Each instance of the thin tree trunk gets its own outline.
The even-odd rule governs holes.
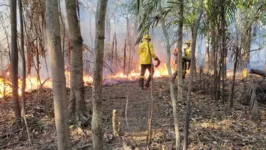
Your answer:
[[[216,98],[218,86],[218,76],[217,63],[218,43],[218,36],[217,29],[214,29],[213,36],[213,61],[214,77],[214,81],[213,83],[214,91],[213,93],[215,98]]]
[[[242,53],[244,53],[244,57],[242,58],[246,61],[246,65],[250,63],[250,54],[251,38],[251,27],[245,30],[247,31],[243,33],[242,36],[242,41],[241,41],[242,43],[244,52]]]
[[[27,34],[27,30],[26,29],[28,28],[25,27],[25,31],[27,39],[26,43],[27,43],[26,47],[27,49],[27,53],[26,51],[27,55],[27,64],[26,62],[27,66],[27,73],[25,74],[31,75],[31,74],[32,60],[33,62],[32,57],[33,57],[31,51],[31,46],[29,40],[29,36]],[[25,20],[24,23],[25,25]]]
[[[114,33],[113,41],[111,47],[111,67],[113,70],[114,58],[114,53],[115,39],[115,35]]]
[[[126,64],[127,52],[126,54],[127,46],[127,41],[125,38],[124,49],[124,58],[123,71],[125,75],[126,73]]]
[[[19,4],[20,24],[21,39],[21,50],[22,66],[22,93],[21,100],[22,108],[21,106],[22,112],[23,117],[26,113],[25,106],[25,97],[26,81],[26,64],[24,48],[24,34],[23,13],[22,4],[22,0],[19,0]]]
[[[246,51],[248,52],[247,55],[247,64],[250,64],[250,54],[251,42],[252,38],[251,35],[252,31],[252,27],[250,27],[247,32],[248,37],[247,42],[247,46]]]
[[[117,53],[118,49],[117,44],[117,38],[115,33],[114,46],[114,54],[115,52],[114,56],[115,54],[114,60],[115,58],[115,70],[114,68],[115,72],[117,72],[118,66],[118,51]]]
[[[180,8],[179,17],[179,26],[177,46],[178,46],[178,56],[177,61],[178,59],[178,101],[181,102],[183,101],[183,84],[182,61],[182,52],[183,34],[183,28],[184,14],[183,16],[184,10],[184,2],[183,0],[179,0],[179,10]],[[180,148],[180,135],[177,123],[178,122],[176,116],[177,118],[177,114],[176,114],[175,118],[176,118],[175,126],[176,142],[176,149],[179,150]],[[177,113],[175,109],[175,112],[173,113]]]
[[[214,66],[215,50],[215,30],[214,28],[212,32],[211,30],[211,52],[210,50],[211,58],[210,57],[211,64],[210,62],[211,66],[211,70],[214,72],[215,69]]]
[[[192,69],[191,69],[190,77],[189,79],[189,83],[187,99],[186,109],[185,122],[184,135],[184,139],[183,150],[187,150],[188,148],[188,139],[189,133],[190,115],[190,105],[192,93],[191,94],[192,90],[193,79],[194,71],[196,70]],[[195,53],[196,43],[198,28],[200,22],[201,16],[203,12],[202,4],[203,2],[201,1],[199,13],[197,17],[197,20],[195,20],[194,25],[193,31],[192,44],[192,48],[191,52],[192,56],[192,61],[191,68],[193,68],[195,65]]]
[[[147,139],[147,143],[150,147],[152,140],[152,122],[153,114],[154,104],[153,89],[153,77],[151,74],[151,82],[150,97],[150,103],[149,107],[148,120],[148,130]],[[151,70],[155,69],[153,67],[153,65],[152,57],[149,45],[148,48],[150,58],[150,62],[151,66],[150,70]]]
[[[13,107],[15,114],[16,119],[19,119],[21,116],[20,108],[19,104],[18,89],[18,57],[17,38],[17,4],[16,0],[10,0],[10,8],[11,32],[11,69],[12,83],[12,87]]]
[[[234,98],[234,91],[235,81],[237,66],[238,61],[238,57],[239,49],[237,44],[236,47],[235,60],[234,64],[233,77],[231,88],[230,91],[230,95],[229,99],[230,103],[230,108],[232,109],[234,105],[233,96]]]
[[[80,27],[79,22],[77,16],[76,4],[75,1],[71,0],[66,0],[67,20],[69,29],[69,33],[71,48],[70,46],[71,52],[71,64],[70,81],[71,89],[70,94],[69,113],[69,117],[74,117],[77,123],[81,123],[82,124],[86,123],[87,119],[86,112],[86,108],[84,96],[84,92],[83,71],[83,59],[82,44],[83,40],[81,36]]]
[[[60,11],[59,17],[60,19],[61,24],[59,25],[61,26],[62,23],[62,31],[63,29],[62,33],[63,31],[62,36],[62,40],[61,38],[62,42],[61,45],[62,43],[62,52],[64,63],[64,67],[65,65],[65,39],[66,35],[65,37],[66,31],[65,24],[62,13],[64,12]],[[59,0],[59,10],[61,10],[61,2]]]
[[[39,45],[40,41],[40,38],[38,36],[39,32],[38,31],[36,23],[34,26],[35,30],[35,34],[37,35],[36,40],[36,46],[34,47],[36,51],[36,66],[35,67],[37,75],[37,79],[40,84],[41,84],[40,81],[41,83],[40,78],[40,58],[39,60],[40,54],[40,43]]]
[[[217,38],[218,44],[219,42],[218,47],[218,49],[216,53],[216,59],[218,62],[218,55],[220,51],[220,58],[218,63],[216,64],[218,64],[217,79],[216,78],[217,82],[217,86],[216,99],[218,100],[220,99],[221,89],[221,83],[222,67],[222,63],[223,61],[221,57],[222,56],[221,51],[222,51],[220,42]],[[220,37],[220,34],[219,35]]]
[[[70,66],[71,62],[71,48],[70,35],[68,37],[68,42],[67,40],[68,44],[67,42],[68,46],[68,62]]]
[[[226,67],[226,57],[225,53],[226,49],[226,22],[224,9],[225,9],[223,5],[221,7],[221,20],[222,36],[222,45],[221,52],[222,50],[221,56],[222,60],[221,64],[222,63],[221,69],[222,73],[221,75],[222,75],[222,102],[225,102],[225,83]]]
[[[37,79],[39,83],[40,81],[40,64],[39,55],[40,57],[39,50],[39,45],[36,49],[36,65]]]
[[[183,79],[182,75],[183,77],[182,68],[182,51],[183,35],[183,26],[184,14],[183,16],[184,8],[184,4],[183,0],[179,0],[180,5],[179,6],[180,11],[179,13],[180,17],[179,15],[180,21],[179,19],[179,23],[178,27],[179,26],[177,46],[178,50],[178,55],[176,59],[178,60],[178,98],[179,102],[182,102],[183,100]]]
[[[97,11],[95,21],[96,19],[95,26],[96,26],[95,31],[96,38],[95,41],[95,47],[94,62],[93,67],[94,65],[93,72],[93,83],[92,98],[93,108],[92,123],[91,121],[92,127],[92,135],[93,149],[96,150],[102,150],[103,148],[103,141],[102,120],[102,88],[103,68],[104,47],[105,31],[105,18],[106,14],[107,2],[109,0],[98,0],[97,5]]]
[[[162,17],[160,21],[161,23],[164,36],[166,44],[167,58],[167,66],[169,78],[170,90],[171,99],[172,103],[173,111],[174,123],[175,129],[176,143],[175,141],[176,149],[179,150],[180,148],[180,137],[178,124],[177,113],[177,106],[176,97],[174,89],[174,84],[172,78],[171,61],[171,54],[170,50],[171,48],[169,40],[169,35],[167,31],[164,18]],[[183,22],[182,21],[179,25],[180,29],[179,27],[179,36],[178,43],[180,47],[180,41],[182,47],[182,37],[181,35],[180,37],[180,32],[182,36],[182,34]],[[183,14],[183,0],[180,0],[181,4],[180,5],[180,7]],[[161,0],[159,6],[160,7],[160,11],[161,17],[162,15]],[[183,91],[179,85],[178,89],[181,89],[181,92]],[[181,15],[183,19],[183,15],[181,13]],[[181,73],[181,77],[182,79],[182,75]],[[180,91],[180,90],[178,91],[179,93]],[[181,21],[183,20],[182,18]],[[180,77],[180,74],[179,75]]]
[[[191,64],[195,63],[194,64],[193,66],[191,65],[190,70],[190,75],[192,73],[191,69],[192,71],[193,69],[193,76],[196,77],[197,70],[195,69],[197,68],[196,63],[196,58],[193,60],[191,60]],[[198,33],[195,33],[194,28],[195,27],[191,27],[191,36],[193,40],[194,34],[196,34]],[[195,53],[194,56],[196,53],[196,47],[195,49]],[[195,77],[193,80],[196,79]],[[195,40],[197,40],[196,38]]]
[[[57,135],[58,150],[69,150],[70,148],[69,130],[68,123],[68,117],[67,100],[66,85],[66,81],[64,71],[64,67],[62,53],[61,49],[60,28],[59,18],[58,5],[58,1],[56,0],[46,0],[46,24],[47,22],[46,30],[47,42],[50,61],[51,70],[53,86],[54,111],[55,115],[55,120]]]
[[[210,65],[210,57],[209,42],[209,32],[207,31],[205,39],[206,41],[206,47],[205,62],[205,70],[208,74],[209,71]]]
[[[132,47],[130,33],[129,18],[127,15],[126,19],[127,33],[127,43],[129,52],[128,61],[128,68],[127,72],[128,74],[131,70],[131,61],[132,51]]]

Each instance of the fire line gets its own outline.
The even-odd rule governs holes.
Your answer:
[[[110,74],[104,77],[103,84],[107,83],[110,84],[117,84],[117,81],[134,81],[139,79],[139,75],[140,75],[138,71],[133,70],[129,73],[125,75],[122,71],[115,74]],[[36,76],[28,76],[26,79],[26,92],[30,92],[33,90],[38,89],[41,84],[43,88],[52,88],[52,83],[51,79],[40,79],[40,82]],[[7,72],[4,77],[0,77],[0,98],[2,98],[6,96],[11,96],[12,94],[12,84],[10,74],[11,73]],[[164,65],[160,65],[162,66],[158,68],[155,68],[154,77],[155,78],[164,77],[168,76],[168,71],[165,63]],[[85,86],[89,86],[93,83],[93,79],[92,75],[91,75],[84,73],[83,77],[84,83]],[[70,87],[70,72],[71,71],[67,70],[65,72],[67,87]],[[19,95],[21,95],[22,80],[20,77],[18,82],[19,84]],[[145,76],[147,77],[148,76],[148,72],[146,72]],[[173,73],[173,69],[172,67],[172,71]]]

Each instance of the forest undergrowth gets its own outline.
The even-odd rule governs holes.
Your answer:
[[[162,150],[169,150],[174,149],[175,139],[171,101],[168,86],[168,79],[164,78],[154,80],[154,111],[152,125],[152,144],[147,146],[146,141],[147,123],[149,106],[150,90],[140,90],[138,86],[138,82],[125,83],[103,87],[103,108],[104,146],[106,150],[119,149],[129,149],[141,150],[146,148]],[[194,83],[192,97],[192,103],[191,122],[189,140],[189,150],[264,150],[266,146],[266,121],[265,108],[261,106],[260,111],[261,115],[259,121],[252,121],[249,112],[249,108],[244,106],[239,102],[240,98],[243,93],[243,82],[237,79],[236,86],[236,91],[234,99],[235,103],[233,110],[230,111],[229,102],[223,103],[213,98],[210,93],[211,89],[202,89],[198,83]],[[56,134],[53,105],[52,92],[50,89],[41,89],[26,94],[27,102],[27,121],[31,139],[32,145],[29,144],[26,129],[24,123],[19,127],[14,124],[13,111],[10,109],[12,104],[10,98],[0,101],[0,149],[28,150],[48,150],[56,149]],[[70,125],[71,142],[74,149],[91,149],[92,143],[90,121],[86,127],[80,127]],[[182,141],[183,137],[184,120],[186,103],[178,101],[177,105],[179,125]],[[120,137],[115,137],[112,133],[112,110],[117,109],[117,119],[119,123]],[[91,87],[86,87],[85,92],[86,103],[91,117]],[[226,82],[226,93],[228,98],[230,83]]]

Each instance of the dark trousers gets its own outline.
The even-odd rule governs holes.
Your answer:
[[[182,60],[182,71],[183,75],[182,75],[184,79],[186,74],[186,73],[187,72],[185,71],[190,69],[191,61],[190,59],[187,59],[183,57]],[[178,71],[176,70],[173,75],[173,82],[175,80],[178,74]],[[187,64],[188,62],[188,66]]]
[[[185,70],[189,70],[190,68],[191,60],[189,59],[183,58],[182,61],[182,69]],[[187,64],[188,61],[188,66]]]
[[[154,73],[154,67],[150,64],[141,64],[141,68],[140,79],[140,87],[144,87],[144,77],[146,70],[148,70],[150,75],[149,76],[147,81],[145,85],[147,87],[149,87],[150,82],[152,79],[152,77]]]

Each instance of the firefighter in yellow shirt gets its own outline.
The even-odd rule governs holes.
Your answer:
[[[190,69],[191,59],[192,55],[191,57],[191,41],[186,41],[184,47],[184,56],[182,58],[182,68],[183,78],[185,78],[186,73],[187,72],[185,71]],[[175,80],[178,74],[178,73],[177,69],[173,75],[173,81]],[[178,49],[175,49],[173,54],[176,56],[178,55]],[[177,64],[177,59],[176,62]]]
[[[192,55],[191,57],[191,41],[186,41],[185,43],[184,50],[185,56],[183,58],[182,65],[184,69],[185,67],[185,70],[189,70],[190,68]]]
[[[140,62],[141,67],[140,80],[139,79],[141,89],[145,88],[144,87],[144,77],[146,70],[148,70],[150,74],[148,79],[145,85],[145,87],[149,88],[150,82],[154,73],[154,69],[152,61],[152,58],[157,61],[157,64],[154,66],[157,67],[160,65],[160,61],[158,57],[156,56],[153,48],[153,44],[149,41],[151,41],[151,37],[149,35],[145,35],[143,39],[144,40],[139,46],[138,52],[139,56]]]

